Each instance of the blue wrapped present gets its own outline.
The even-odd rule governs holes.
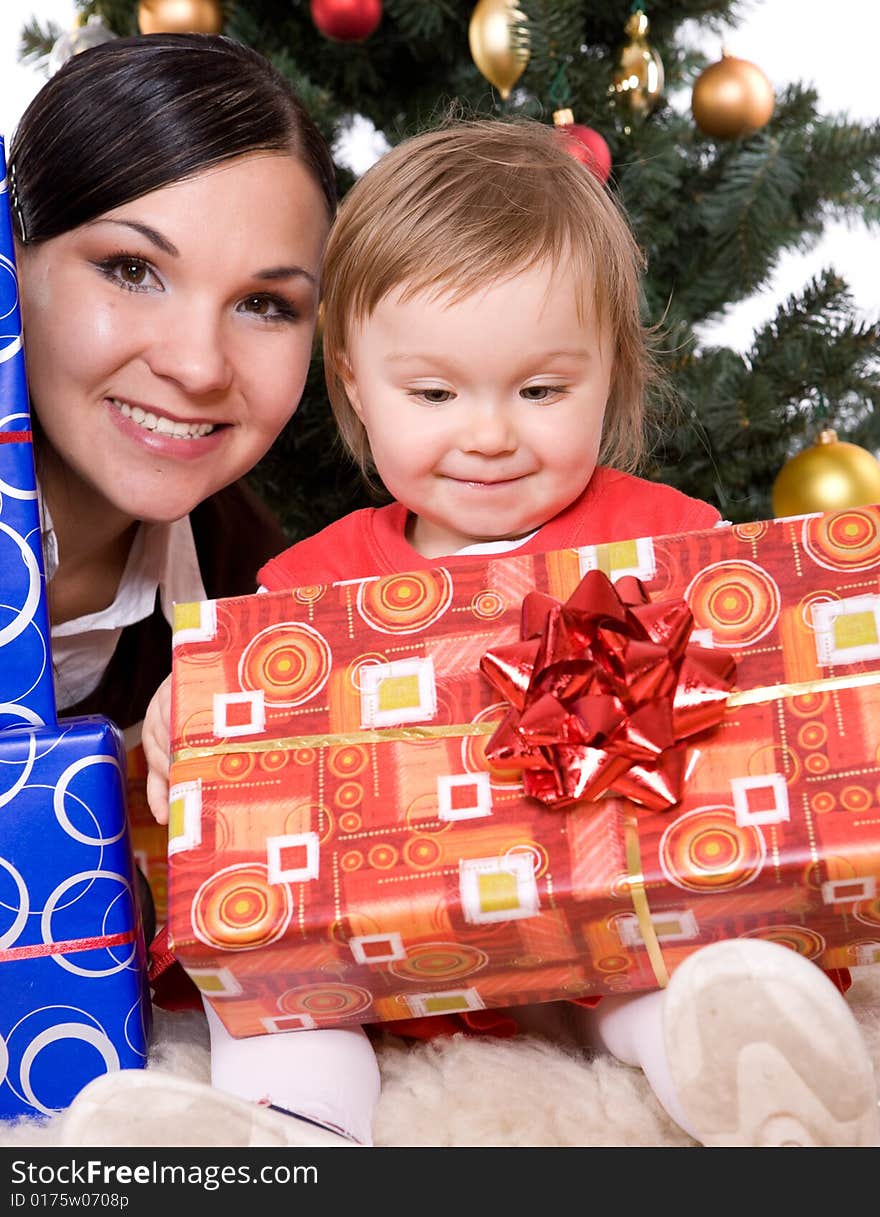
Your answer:
[[[84,716],[42,728],[11,728],[0,732],[0,1061],[6,1067],[0,1090],[0,1118],[52,1113],[67,1106],[83,1086],[104,1071],[145,1066],[149,1034],[150,1002],[125,803],[125,755],[121,732],[107,718]]]
[[[94,716],[57,720],[52,679],[51,646],[4,148],[0,138],[0,1119],[50,1115],[67,1106],[85,1085],[103,1072],[146,1065],[151,1012],[144,941],[125,801],[126,763],[121,731],[106,718]]]
[[[0,684],[0,728],[24,722],[37,725],[55,722],[55,706],[50,655],[50,639],[36,485],[18,295],[3,145],[0,137],[0,663],[3,669]]]

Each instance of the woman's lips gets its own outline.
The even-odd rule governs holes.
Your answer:
[[[156,455],[185,460],[198,459],[218,447],[229,428],[227,424],[214,424],[203,421],[188,423],[157,414],[142,407],[134,406],[117,398],[107,398],[110,417],[114,424],[127,438]]]
[[[112,406],[120,412],[124,418],[129,419],[142,429],[180,439],[192,439],[201,438],[212,433],[215,429],[215,424],[206,421],[190,422],[174,419],[118,398],[108,398]]]

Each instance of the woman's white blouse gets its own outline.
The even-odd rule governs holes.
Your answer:
[[[123,629],[153,614],[158,590],[163,613],[170,624],[174,603],[206,599],[189,517],[170,523],[140,523],[113,603],[105,609],[52,627],[52,658],[57,709],[60,713],[79,702],[97,687],[114,652]],[[58,543],[47,505],[41,500],[41,528],[47,584],[53,578],[59,564]]]

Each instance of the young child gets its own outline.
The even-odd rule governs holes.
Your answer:
[[[645,398],[657,375],[639,310],[641,256],[622,213],[592,175],[566,153],[551,128],[532,122],[479,121],[452,125],[410,139],[386,155],[348,192],[331,235],[324,267],[324,357],[329,392],[341,436],[367,476],[376,473],[395,501],[388,506],[355,512],[271,560],[259,574],[269,591],[465,561],[488,552],[528,553],[708,527],[720,521],[714,507],[628,473],[642,454]],[[664,991],[595,1000],[593,1010],[565,1003],[586,1042],[643,1069],[660,1103],[679,1125],[704,1145],[875,1145],[879,1139],[872,1063],[844,998],[822,970],[787,948],[757,940],[736,940],[700,949],[680,967]],[[327,1101],[321,1111],[296,1093],[296,1071],[328,1030],[231,1042],[211,1020],[213,1085],[253,1101],[266,1088],[273,1105],[345,1128],[340,1106],[357,1111],[363,1129],[374,1102],[359,1078],[338,1068],[324,1079]],[[158,820],[166,822],[170,694],[166,683],[152,704],[143,741],[151,767],[151,801]],[[117,1074],[84,1091],[92,1117],[112,1122],[121,1091]],[[561,1003],[509,1013],[529,1028]],[[217,1105],[240,1102],[217,1094]]]

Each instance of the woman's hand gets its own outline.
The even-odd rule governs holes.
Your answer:
[[[142,745],[148,767],[146,786],[146,795],[151,812],[158,823],[167,825],[169,818],[170,729],[171,713],[171,676],[169,675],[158,688],[147,707],[142,733]]]

